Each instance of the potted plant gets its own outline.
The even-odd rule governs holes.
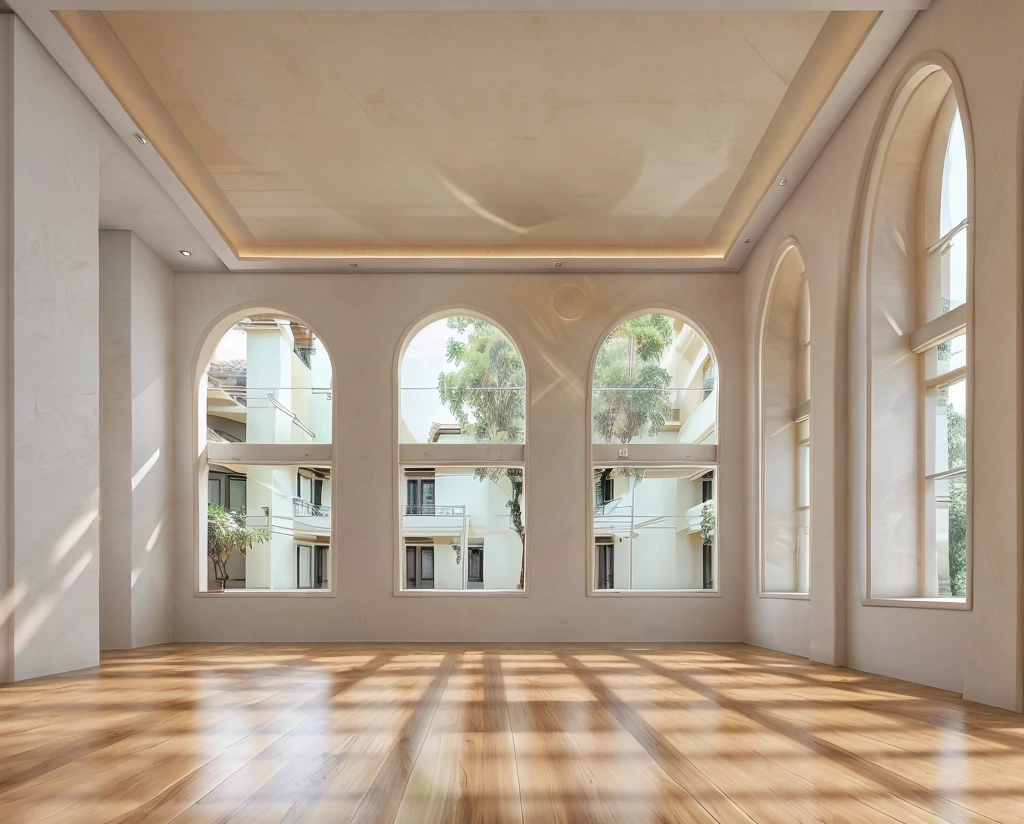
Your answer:
[[[213,562],[215,579],[217,584],[212,591],[221,591],[225,589],[228,576],[226,565],[232,553],[237,551],[244,557],[252,546],[271,540],[271,530],[267,527],[247,527],[245,521],[245,516],[230,511],[221,505],[210,504],[208,508],[208,555]]]

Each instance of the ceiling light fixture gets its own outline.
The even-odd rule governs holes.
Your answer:
[[[188,250],[183,250],[180,250],[180,254],[185,257],[189,257],[193,254]]]
[[[149,143],[148,139],[140,132],[135,132],[134,136],[140,144],[144,145],[148,145]]]
[[[355,263],[349,263],[349,267],[353,268],[357,268],[359,264]]]
[[[784,178],[779,181],[779,185],[783,187],[787,185],[788,181],[788,180]]]
[[[563,263],[559,262],[555,262],[553,265],[556,267],[561,267]]]
[[[747,244],[751,243],[751,238],[747,237],[744,241],[745,244]]]

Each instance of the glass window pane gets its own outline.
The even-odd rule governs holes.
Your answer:
[[[453,317],[433,322],[425,327],[410,341],[402,358],[400,374],[401,443],[523,443],[525,434],[525,369],[521,356],[513,342],[492,324],[477,318]]]
[[[433,478],[424,482],[423,491],[430,496],[431,504],[402,505],[400,512],[402,544],[431,547],[433,588],[441,590],[461,590],[469,588],[469,584],[483,584],[472,588],[491,590],[515,590],[521,588],[524,577],[524,552],[526,525],[524,473],[522,467],[434,467]],[[471,562],[468,547],[479,548],[478,562]],[[410,468],[402,472],[423,475],[423,467]],[[416,585],[407,577],[406,588],[412,588]],[[416,479],[405,477],[402,483],[407,485]],[[480,576],[476,574],[474,563],[479,563]]]
[[[289,590],[310,585],[298,576],[312,570],[312,554],[305,554],[303,563],[297,565],[297,546],[330,545],[332,514],[329,505],[317,505],[296,496],[295,477],[300,470],[327,475],[327,469],[279,465],[232,466],[231,498],[242,497],[245,509],[231,510],[213,503],[208,506],[206,521],[207,571],[207,589],[234,588],[256,590]],[[225,471],[223,467],[211,467],[211,471]]]
[[[705,482],[711,481],[714,490],[714,469],[709,467],[618,467],[613,469],[615,498],[594,509],[597,586],[604,589],[603,579],[611,579],[618,590],[698,590],[714,588],[714,554],[716,550],[716,508],[714,496],[706,499],[708,488]],[[602,553],[615,559],[612,568],[602,567]],[[601,547],[611,545],[611,551]]]
[[[966,144],[960,112],[957,108],[951,125],[943,171],[940,237],[945,235],[967,218],[968,196],[968,178]]]
[[[967,436],[966,381],[962,379],[950,385],[936,388],[930,391],[929,398],[934,418],[934,465],[928,469],[927,474],[935,474],[966,465]]]
[[[705,341],[693,328],[679,319],[660,314],[647,314],[627,321],[611,332],[599,351],[594,374],[592,403],[594,443],[716,443],[717,370]]]
[[[797,507],[806,507],[810,506],[810,443],[801,443],[798,448],[798,490]]]
[[[929,290],[928,320],[966,303],[967,299],[967,279],[968,229],[964,227],[945,243],[930,253],[928,264],[928,276],[937,292]],[[938,283],[933,282],[938,277]]]
[[[221,339],[207,367],[206,388],[207,439],[216,442],[278,443],[330,443],[332,436],[331,364],[328,354],[310,328],[300,323],[267,315],[247,318],[234,325]]]
[[[929,377],[938,377],[966,366],[966,359],[967,337],[965,333],[935,347],[934,354],[934,367],[929,367]]]
[[[967,570],[967,487],[966,476],[960,475],[949,478],[933,481],[935,530],[934,535],[936,594],[940,597],[966,598]]]

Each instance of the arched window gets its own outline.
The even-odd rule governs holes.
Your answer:
[[[525,459],[526,415],[525,366],[517,346],[492,322],[469,315],[453,315],[428,322],[410,338],[401,356],[399,371],[399,591],[524,591],[526,579],[526,496]]]
[[[233,324],[217,343],[200,382],[200,408],[206,429],[200,432],[201,473],[200,510],[203,515],[200,532],[204,560],[199,589],[211,591],[331,590],[336,566],[332,551],[331,524],[332,367],[329,355],[311,329],[299,321],[272,313],[253,314]]]
[[[709,592],[717,590],[716,490],[717,486],[717,372],[714,354],[701,334],[683,319],[653,311],[630,318],[611,331],[597,353],[593,374],[592,409],[593,545],[589,566],[590,591],[597,593],[637,591]]]
[[[966,119],[951,76],[937,65],[919,68],[897,97],[876,153],[867,273],[870,402],[869,417],[870,551],[868,555],[868,596],[872,599],[931,599],[937,603],[966,601],[969,587],[970,483],[970,327],[971,239],[969,161]]]
[[[763,315],[760,348],[761,537],[761,592],[765,594],[805,594],[809,593],[811,487],[810,480],[810,422],[811,418],[810,371],[810,307],[808,282],[803,258],[795,247],[791,247],[782,256],[773,275]]]

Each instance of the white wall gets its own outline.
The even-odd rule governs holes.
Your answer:
[[[800,241],[809,274],[812,321],[812,483],[813,487],[811,597],[807,602],[764,599],[756,596],[755,553],[748,553],[747,638],[752,642],[858,668],[963,692],[970,699],[1022,710],[1020,507],[1020,386],[1021,289],[1020,280],[1020,107],[1024,68],[1024,41],[1006,33],[1024,30],[1024,6],[1014,0],[936,0],[917,18],[754,251],[743,270],[747,285],[747,364],[756,364],[754,331],[774,256],[790,235]],[[864,176],[878,126],[900,78],[917,58],[935,50],[949,56],[963,80],[975,143],[974,388],[973,611],[861,606],[865,537],[863,513],[865,409],[863,343],[847,334]],[[747,464],[756,468],[756,418],[747,419]],[[748,408],[754,408],[754,368],[749,369],[747,385]],[[747,474],[746,498],[754,501],[756,472]],[[748,543],[754,547],[754,520],[749,520]]]
[[[171,418],[172,318],[173,275],[165,263],[133,233],[131,244],[132,280],[131,298],[132,344],[131,372],[132,378],[132,540],[131,561],[132,647],[172,641],[173,525],[172,500],[173,485],[173,430]]]
[[[126,649],[132,647],[132,469],[132,301],[131,232],[120,230],[101,230],[99,234],[99,375],[100,403],[99,461],[100,471],[99,564],[100,608],[99,621],[101,649]]]
[[[100,629],[102,649],[119,649],[166,642],[172,640],[171,601],[172,564],[171,515],[172,432],[169,411],[171,272],[161,260],[130,231],[104,229],[99,232],[100,314],[100,503]]]
[[[12,99],[13,122],[3,123],[12,145],[13,181],[3,195],[11,232],[11,268],[4,273],[8,302],[2,324],[10,382],[6,404],[14,419],[2,438],[13,437],[6,468],[13,483],[7,490],[7,586],[0,615],[11,643],[5,677],[19,679],[95,665],[99,657],[98,460],[99,377],[98,354],[98,115],[21,22],[4,16],[0,55]]]
[[[177,640],[432,640],[537,639],[641,640],[740,639],[743,622],[744,504],[742,498],[742,315],[734,310],[743,302],[743,281],[731,275],[540,275],[525,277],[496,274],[391,275],[313,274],[239,275],[178,273],[175,278],[175,364],[177,547],[175,623]],[[335,365],[335,470],[332,488],[338,593],[332,597],[243,593],[193,594],[196,547],[194,451],[196,427],[194,389],[201,341],[226,314],[271,306],[311,324]],[[720,507],[721,597],[586,597],[587,524],[593,512],[593,481],[589,462],[588,373],[601,336],[617,319],[640,309],[659,309],[690,316],[707,327],[719,358],[722,393]],[[528,595],[394,595],[398,559],[397,476],[395,388],[398,350],[406,331],[426,316],[445,309],[473,311],[493,318],[516,338],[527,365],[529,390],[525,510],[528,535]],[[563,321],[553,309],[554,292],[567,283],[576,283],[590,295],[590,312],[576,322]]]

